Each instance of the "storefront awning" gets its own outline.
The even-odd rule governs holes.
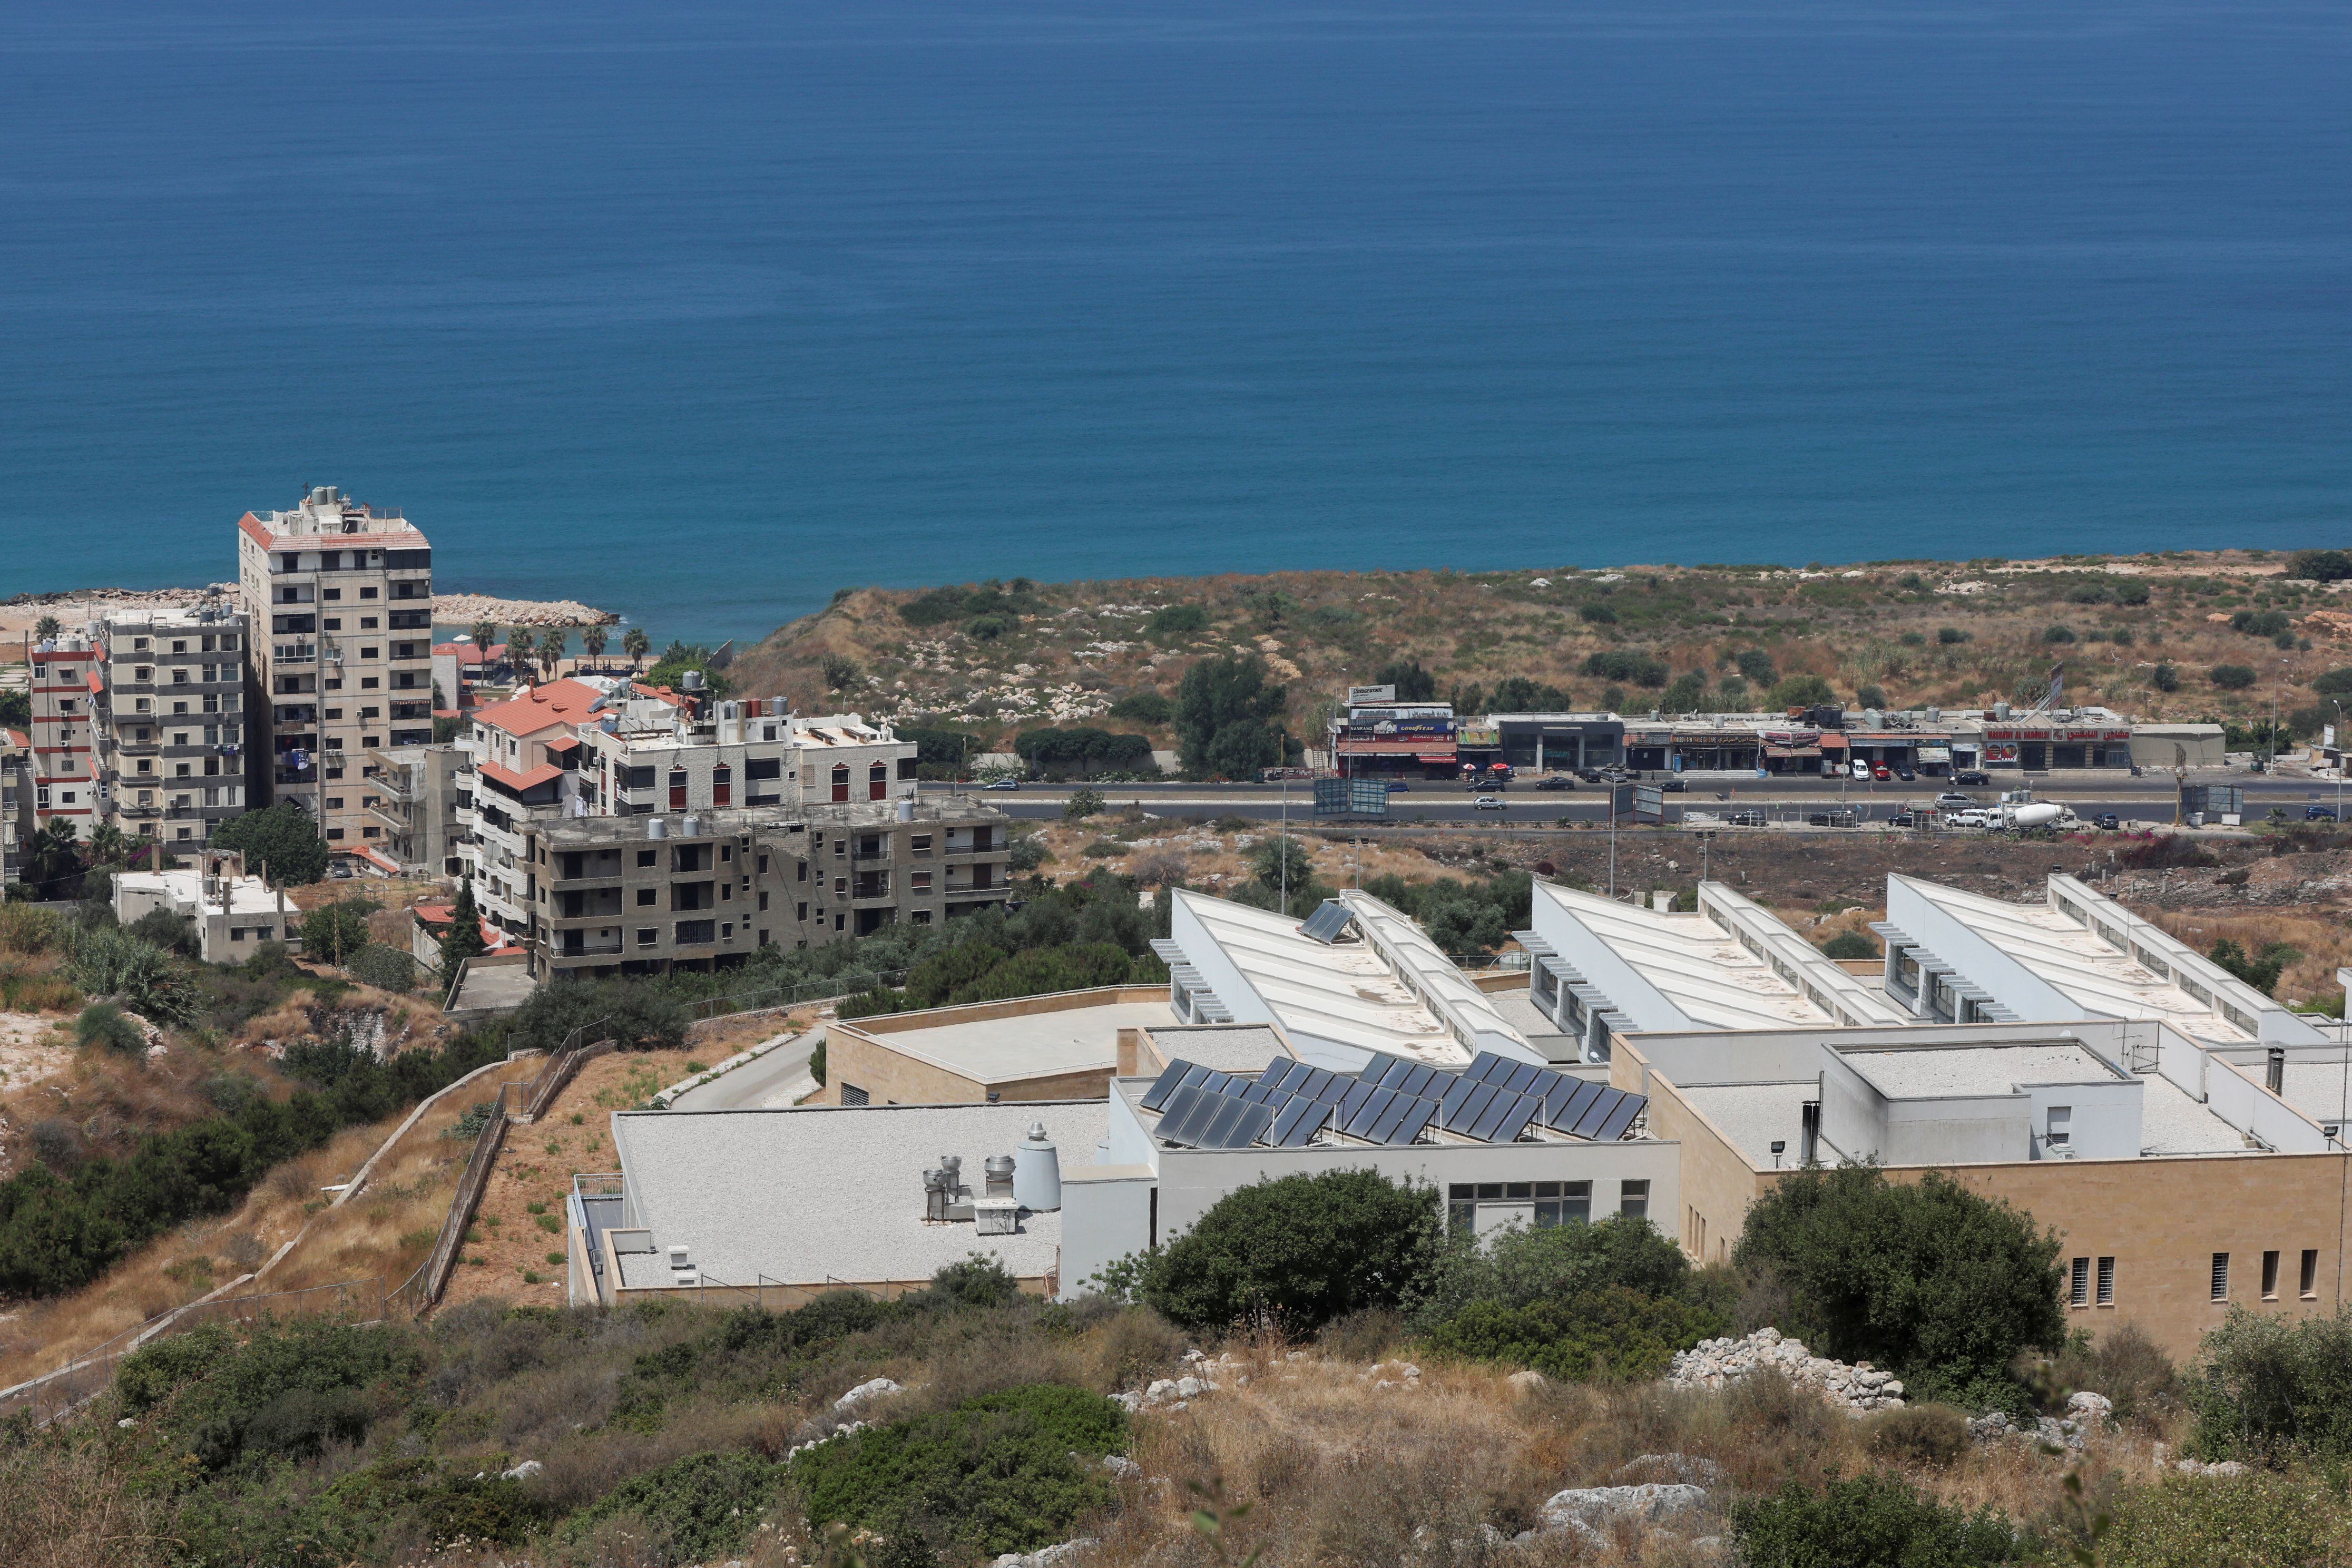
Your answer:
[[[1342,738],[1338,742],[1339,754],[1345,756],[1419,756],[1430,750],[1432,743],[1425,740],[1375,740]],[[1449,750],[1438,760],[1452,761],[1452,753]]]
[[[1456,759],[1454,754],[1451,752],[1443,753],[1418,753],[1416,759],[1425,763],[1437,764],[1446,764],[1454,763]]]
[[[1821,736],[1820,748],[1822,752],[1846,750],[1848,742],[1844,734],[1824,733]]]
[[[1921,745],[1917,752],[1917,760],[1923,763],[1948,763],[1951,759],[1951,748],[1947,745]]]
[[[1767,745],[1764,749],[1764,755],[1770,759],[1791,760],[1818,760],[1822,753],[1822,748],[1818,746],[1792,746]]]

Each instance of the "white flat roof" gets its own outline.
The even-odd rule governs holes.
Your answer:
[[[1889,1100],[1915,1100],[2009,1093],[2022,1084],[2105,1083],[2123,1080],[2126,1076],[2080,1044],[2020,1045],[1973,1047],[1924,1047],[1839,1052],[1844,1061]]]
[[[2015,904],[1914,878],[1900,879],[1923,900],[1935,904],[2038,978],[2092,1014],[2119,1018],[2162,1021],[2195,1037],[2223,1044],[2253,1038],[2213,1009],[2044,902]],[[1949,953],[1937,955],[1957,963]]]
[[[860,1019],[830,1026],[862,1032],[880,1045],[933,1066],[982,1082],[1000,1082],[1117,1066],[1117,1031],[1122,1027],[1150,1028],[1175,1024],[1175,1016],[1165,1000],[1144,1003],[1105,1003],[994,1018],[947,1021],[932,1026],[890,1030],[862,1031]]]
[[[1182,1060],[1220,1071],[1255,1075],[1275,1060],[1292,1057],[1276,1031],[1269,1026],[1255,1024],[1216,1024],[1153,1027],[1148,1030],[1151,1042],[1165,1060]]]
[[[750,1286],[761,1277],[792,1286],[921,1279],[974,1252],[994,1255],[1016,1277],[1039,1277],[1057,1267],[1061,1214],[1024,1214],[1019,1235],[981,1237],[970,1223],[926,1223],[921,1175],[944,1154],[961,1154],[965,1184],[979,1192],[986,1156],[1012,1152],[1034,1122],[1043,1122],[1065,1169],[1089,1164],[1108,1127],[1107,1099],[1085,1101],[615,1113],[612,1126],[637,1224],[652,1231],[662,1283],[667,1283],[667,1247],[685,1243],[691,1264],[715,1280]]]
[[[1669,913],[1627,904],[1551,883],[1537,882],[1536,895],[1549,898],[1697,1026],[1723,1029],[1772,1028],[1811,1025],[1836,1026],[1839,1021],[1785,981],[1720,927],[1699,913]]]

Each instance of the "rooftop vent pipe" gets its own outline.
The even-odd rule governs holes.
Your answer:
[[[2284,1047],[2273,1046],[2266,1051],[2265,1086],[2273,1095],[2284,1097],[2284,1073],[2286,1057]]]
[[[1802,1166],[1817,1163],[1822,1104],[1819,1100],[1810,1100],[1802,1102],[1801,1109],[1801,1132],[1800,1163]]]
[[[987,1157],[984,1163],[985,1197],[1011,1199],[1014,1196],[1013,1184],[1015,1163],[1011,1154],[994,1154]]]

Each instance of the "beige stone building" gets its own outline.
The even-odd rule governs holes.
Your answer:
[[[239,521],[238,591],[252,636],[253,805],[291,802],[315,818],[331,850],[383,855],[382,843],[394,830],[376,812],[382,797],[366,773],[365,752],[426,746],[432,742],[432,580],[430,542],[400,515],[361,504],[330,485],[310,488],[291,510],[247,512]]]

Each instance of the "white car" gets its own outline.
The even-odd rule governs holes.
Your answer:
[[[1855,781],[1868,782],[1873,777],[1871,764],[1864,761],[1856,760],[1851,763],[1851,775]]]
[[[1482,795],[1474,801],[1474,808],[1482,811],[1502,811],[1506,809],[1506,804],[1500,797],[1491,795]]]
[[[1989,825],[1989,814],[1981,808],[1953,811],[1945,816],[1944,821],[1948,826],[1983,828]]]

